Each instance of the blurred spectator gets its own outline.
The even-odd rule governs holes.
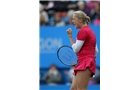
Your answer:
[[[43,80],[45,80],[48,85],[56,85],[61,83],[62,81],[61,73],[60,72],[57,68],[55,64],[52,64],[50,67],[50,68],[46,74],[44,75]]]
[[[70,25],[72,24],[72,16],[74,12],[74,10],[69,10],[67,14],[68,19],[69,21],[65,24]]]
[[[80,10],[84,12],[89,16],[90,15],[90,11],[87,9],[86,8],[86,2],[82,1],[80,1],[76,4],[78,5],[78,10]]]
[[[41,12],[40,13],[40,26],[46,26],[48,23],[48,16],[47,12],[43,11]]]
[[[55,1],[55,5],[56,3],[55,8],[55,12],[59,13],[60,16],[62,21],[66,23],[70,22],[69,21],[69,17],[68,19],[67,14],[68,10],[71,10],[76,8],[76,3],[74,2],[72,2],[68,0],[61,0],[59,1]]]
[[[74,0],[72,1],[72,0],[68,2],[70,2],[68,6],[67,5],[69,11],[70,10],[76,10],[77,8],[77,2],[79,2],[75,0],[74,2]]]
[[[39,7],[39,12],[41,13],[43,11],[44,7],[40,2]]]
[[[68,79],[68,82],[66,83],[67,85],[72,84],[73,77],[74,77],[73,73],[74,69],[74,66],[73,66],[68,70],[70,71],[65,71],[65,73]]]
[[[55,4],[54,0],[50,0],[46,1],[40,1],[40,2],[44,7],[45,12],[46,11],[53,10],[55,5]]]
[[[94,22],[94,20],[98,18],[98,14],[100,13],[100,2],[98,1],[91,1],[93,4],[93,8],[90,13],[90,17],[93,22]]]
[[[100,12],[98,15],[98,18],[94,20],[96,21],[93,22],[94,25],[100,25]]]
[[[86,1],[86,8],[90,11],[94,8],[94,4],[93,1]]]
[[[59,1],[55,1],[55,11],[58,12],[66,12],[71,9],[74,10],[75,10],[77,6],[76,3],[78,2],[74,1],[73,2],[69,0],[61,0]]]
[[[60,14],[59,13],[55,13],[54,16],[55,17],[51,19],[54,20],[49,24],[51,25],[60,26],[64,26],[65,24],[65,22],[63,21],[61,21]]]
[[[49,17],[51,17],[55,11],[54,8],[55,10],[55,1],[53,0],[50,0],[46,1],[40,1],[40,2],[44,7],[44,11],[46,11],[47,12]]]

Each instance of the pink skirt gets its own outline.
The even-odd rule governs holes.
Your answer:
[[[94,74],[95,76],[96,67],[96,63],[94,59],[92,58],[82,58],[84,59],[80,59],[78,62],[78,64],[74,69],[74,70],[73,74],[76,75],[77,71],[86,70],[88,68],[92,73],[91,77],[93,77]]]

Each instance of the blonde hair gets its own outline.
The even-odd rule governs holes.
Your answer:
[[[75,11],[74,13],[78,19],[82,19],[83,21],[83,22],[88,24],[90,21],[90,17],[86,15],[83,11]]]

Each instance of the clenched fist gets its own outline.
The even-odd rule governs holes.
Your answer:
[[[68,36],[72,36],[72,32],[71,28],[67,29],[66,31],[68,35]]]

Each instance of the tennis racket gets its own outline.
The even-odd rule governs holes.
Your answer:
[[[62,46],[58,49],[57,54],[58,59],[64,64],[70,66],[72,66],[77,65],[78,59],[76,54],[70,46],[65,45],[63,46]]]

